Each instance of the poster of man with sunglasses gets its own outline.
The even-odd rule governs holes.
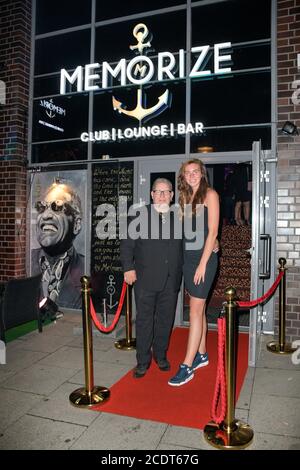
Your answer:
[[[80,279],[85,273],[84,247],[85,242],[82,228],[84,224],[83,212],[85,193],[85,174],[81,172],[63,172],[58,176],[55,172],[36,175],[33,186],[32,197],[31,269],[31,275],[42,273],[42,291],[44,297],[48,297],[60,307],[75,309],[81,309],[81,290]]]

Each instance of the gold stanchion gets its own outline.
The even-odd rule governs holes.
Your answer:
[[[280,263],[279,271],[284,273],[280,281],[279,288],[279,343],[275,341],[272,341],[267,344],[267,348],[270,352],[278,354],[290,354],[292,353],[297,349],[292,347],[290,343],[285,343],[285,333],[286,311],[286,274],[287,268],[285,267],[286,263],[286,258],[279,258],[279,265]]]
[[[88,277],[85,276],[81,278],[82,305],[83,325],[84,355],[85,375],[85,388],[80,388],[72,392],[69,397],[71,404],[77,407],[82,407],[87,408],[97,404],[101,404],[107,401],[110,396],[110,391],[106,387],[96,386],[94,384],[93,359],[93,349],[92,326],[90,311],[90,289]]]
[[[222,423],[218,424],[212,421],[207,424],[204,429],[204,436],[207,442],[213,446],[220,449],[236,450],[245,448],[253,441],[253,429],[247,424],[239,420],[235,419],[235,387],[236,365],[235,359],[236,353],[236,303],[234,302],[236,291],[231,287],[226,289],[225,293],[227,301],[225,305],[226,321],[226,368],[227,410],[225,419]]]
[[[118,349],[127,350],[131,350],[136,349],[136,339],[132,337],[132,287],[128,285],[127,284],[126,293],[126,338],[121,339],[115,342],[115,347]]]

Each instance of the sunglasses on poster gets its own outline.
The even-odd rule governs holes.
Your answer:
[[[42,214],[43,213],[48,209],[49,209],[56,213],[60,213],[64,212],[66,215],[70,215],[74,213],[74,209],[70,206],[71,205],[60,200],[56,200],[58,201],[48,202],[48,203],[44,201],[37,201],[35,205],[36,211],[37,209],[38,214]]]

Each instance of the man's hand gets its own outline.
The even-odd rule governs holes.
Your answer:
[[[134,270],[129,270],[131,271],[124,272],[124,280],[128,285],[132,285],[137,280],[136,271]]]

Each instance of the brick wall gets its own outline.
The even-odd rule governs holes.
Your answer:
[[[25,276],[26,232],[26,204],[27,200],[26,177],[26,152],[29,82],[30,49],[31,43],[31,1],[27,0],[16,1],[10,0],[0,0],[0,79],[6,83],[6,104],[0,104],[0,282],[13,277]]]
[[[287,307],[286,338],[288,342],[300,337],[300,136],[292,136],[284,135],[279,131],[278,136],[278,202],[277,225],[277,257],[282,256],[286,258],[288,267],[287,278]],[[278,39],[277,43],[278,49],[278,113],[279,129],[287,121],[293,122],[300,129],[300,87],[299,91],[299,104],[293,104],[292,96],[295,90],[292,86],[295,80],[300,80],[300,72],[297,68],[297,54],[300,54],[300,0],[278,0]],[[276,310],[276,326],[278,323],[278,304]]]

